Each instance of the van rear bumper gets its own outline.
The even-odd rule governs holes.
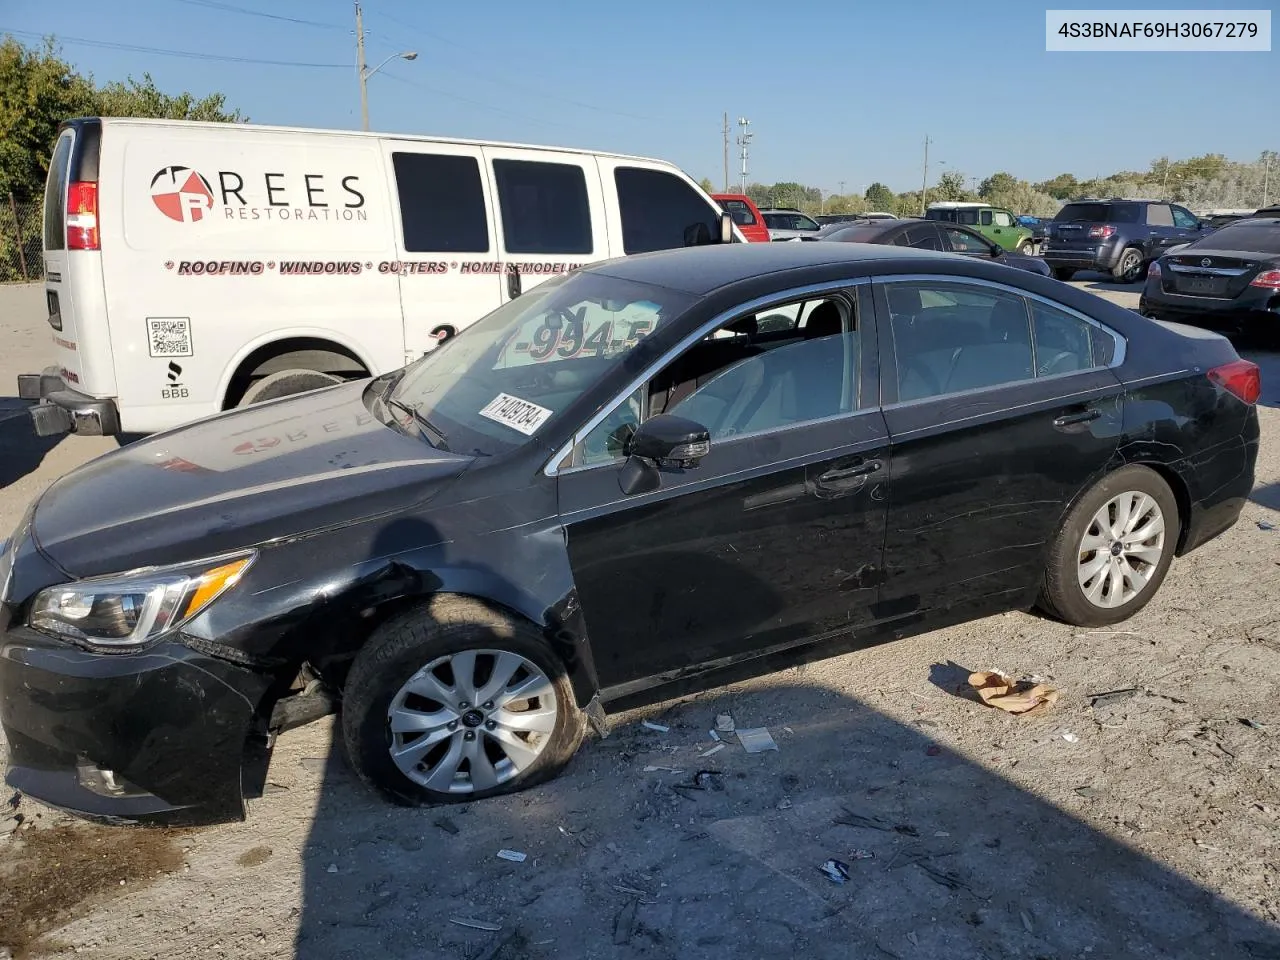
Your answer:
[[[19,398],[40,401],[28,410],[36,436],[54,436],[68,433],[110,436],[120,433],[119,413],[114,400],[90,397],[68,388],[56,368],[50,368],[39,374],[23,374],[18,377]]]

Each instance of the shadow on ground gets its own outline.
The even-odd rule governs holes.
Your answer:
[[[0,397],[0,489],[4,488],[36,470],[45,456],[59,441],[59,437],[37,437],[34,432],[27,411],[32,402],[14,397]]]
[[[1217,895],[966,758],[932,743],[928,719],[900,725],[855,699],[815,686],[779,684],[747,694],[723,690],[643,712],[671,728],[663,734],[630,722],[605,740],[588,742],[560,779],[516,796],[430,809],[386,807],[355,779],[337,754],[323,763],[323,791],[302,860],[303,905],[295,954],[301,958],[514,958],[589,957],[1020,958],[1280,958],[1280,933]],[[781,751],[749,755],[735,742],[704,758],[717,713],[731,712],[740,726],[768,725]],[[1021,720],[1008,736],[1052,740],[1059,719]],[[836,885],[818,869],[830,857],[847,863],[850,881]],[[934,679],[946,686],[968,668],[948,663]],[[528,854],[521,864],[497,858],[504,847]],[[983,759],[997,763],[1003,745],[992,742]],[[1091,800],[1072,796],[1074,806],[1083,810]]]

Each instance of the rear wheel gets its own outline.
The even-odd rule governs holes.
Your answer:
[[[292,369],[277,372],[266,376],[249,387],[237,405],[241,407],[303,393],[341,383],[343,379],[334,375],[310,370]]]
[[[1095,484],[1071,509],[1052,546],[1039,602],[1043,609],[1072,625],[1086,627],[1104,626],[1130,618],[1151,600],[1166,575],[1179,539],[1180,525],[1176,499],[1165,480],[1149,468],[1134,465],[1119,469]]]
[[[553,777],[570,761],[584,734],[583,720],[563,665],[531,625],[499,614],[473,599],[453,596],[436,598],[426,607],[389,622],[377,630],[353,663],[344,694],[342,727],[349,758],[359,777],[396,803],[409,804],[464,802],[519,790]]]
[[[1064,282],[1070,281],[1076,272],[1073,268],[1054,267],[1052,269],[1053,277],[1058,280]]]
[[[1123,251],[1119,260],[1112,271],[1113,278],[1118,282],[1132,283],[1141,278],[1144,260],[1141,250],[1135,247],[1128,247]]]

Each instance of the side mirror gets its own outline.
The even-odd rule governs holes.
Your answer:
[[[708,429],[699,423],[677,416],[664,414],[653,417],[639,426],[630,438],[625,451],[628,457],[619,475],[619,484],[622,492],[628,495],[651,492],[660,486],[660,471],[674,472],[697,468],[710,449],[710,435]]]
[[[522,292],[522,281],[519,272],[513,269],[509,269],[507,273],[506,280],[507,291],[509,299],[514,299],[520,296]]]
[[[719,223],[720,229],[720,243],[725,244],[734,242],[734,232],[733,234],[734,222],[732,216],[727,212],[721,214]]]
[[[991,257],[997,259],[1003,256],[1005,252],[1004,248],[998,245],[996,245],[991,248]]]

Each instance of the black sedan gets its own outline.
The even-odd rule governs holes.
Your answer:
[[[1047,277],[1051,274],[1050,268],[1039,258],[1009,252],[988,240],[975,231],[956,224],[918,219],[899,219],[886,221],[863,221],[830,225],[808,240],[826,240],[861,243],[890,244],[920,249],[945,251],[996,262]]]
[[[37,499],[0,557],[0,717],[9,746],[7,782],[41,800],[94,817],[199,821],[242,816],[245,748],[340,701],[346,752],[362,779],[398,803],[463,801],[519,789],[551,776],[571,760],[588,723],[603,731],[607,710],[770,671],[966,619],[1035,606],[1073,624],[1098,627],[1128,618],[1152,599],[1173,560],[1234,525],[1251,490],[1258,447],[1258,370],[1221,337],[1155,323],[1070,286],[979,260],[884,245],[788,243],[695,248],[608,261],[531,288],[403,371],[227,413],[120,449],[71,472]]]
[[[1138,309],[1146,316],[1173,320],[1222,331],[1275,336],[1280,330],[1280,217],[1241,220],[1230,224],[1151,263]]]

